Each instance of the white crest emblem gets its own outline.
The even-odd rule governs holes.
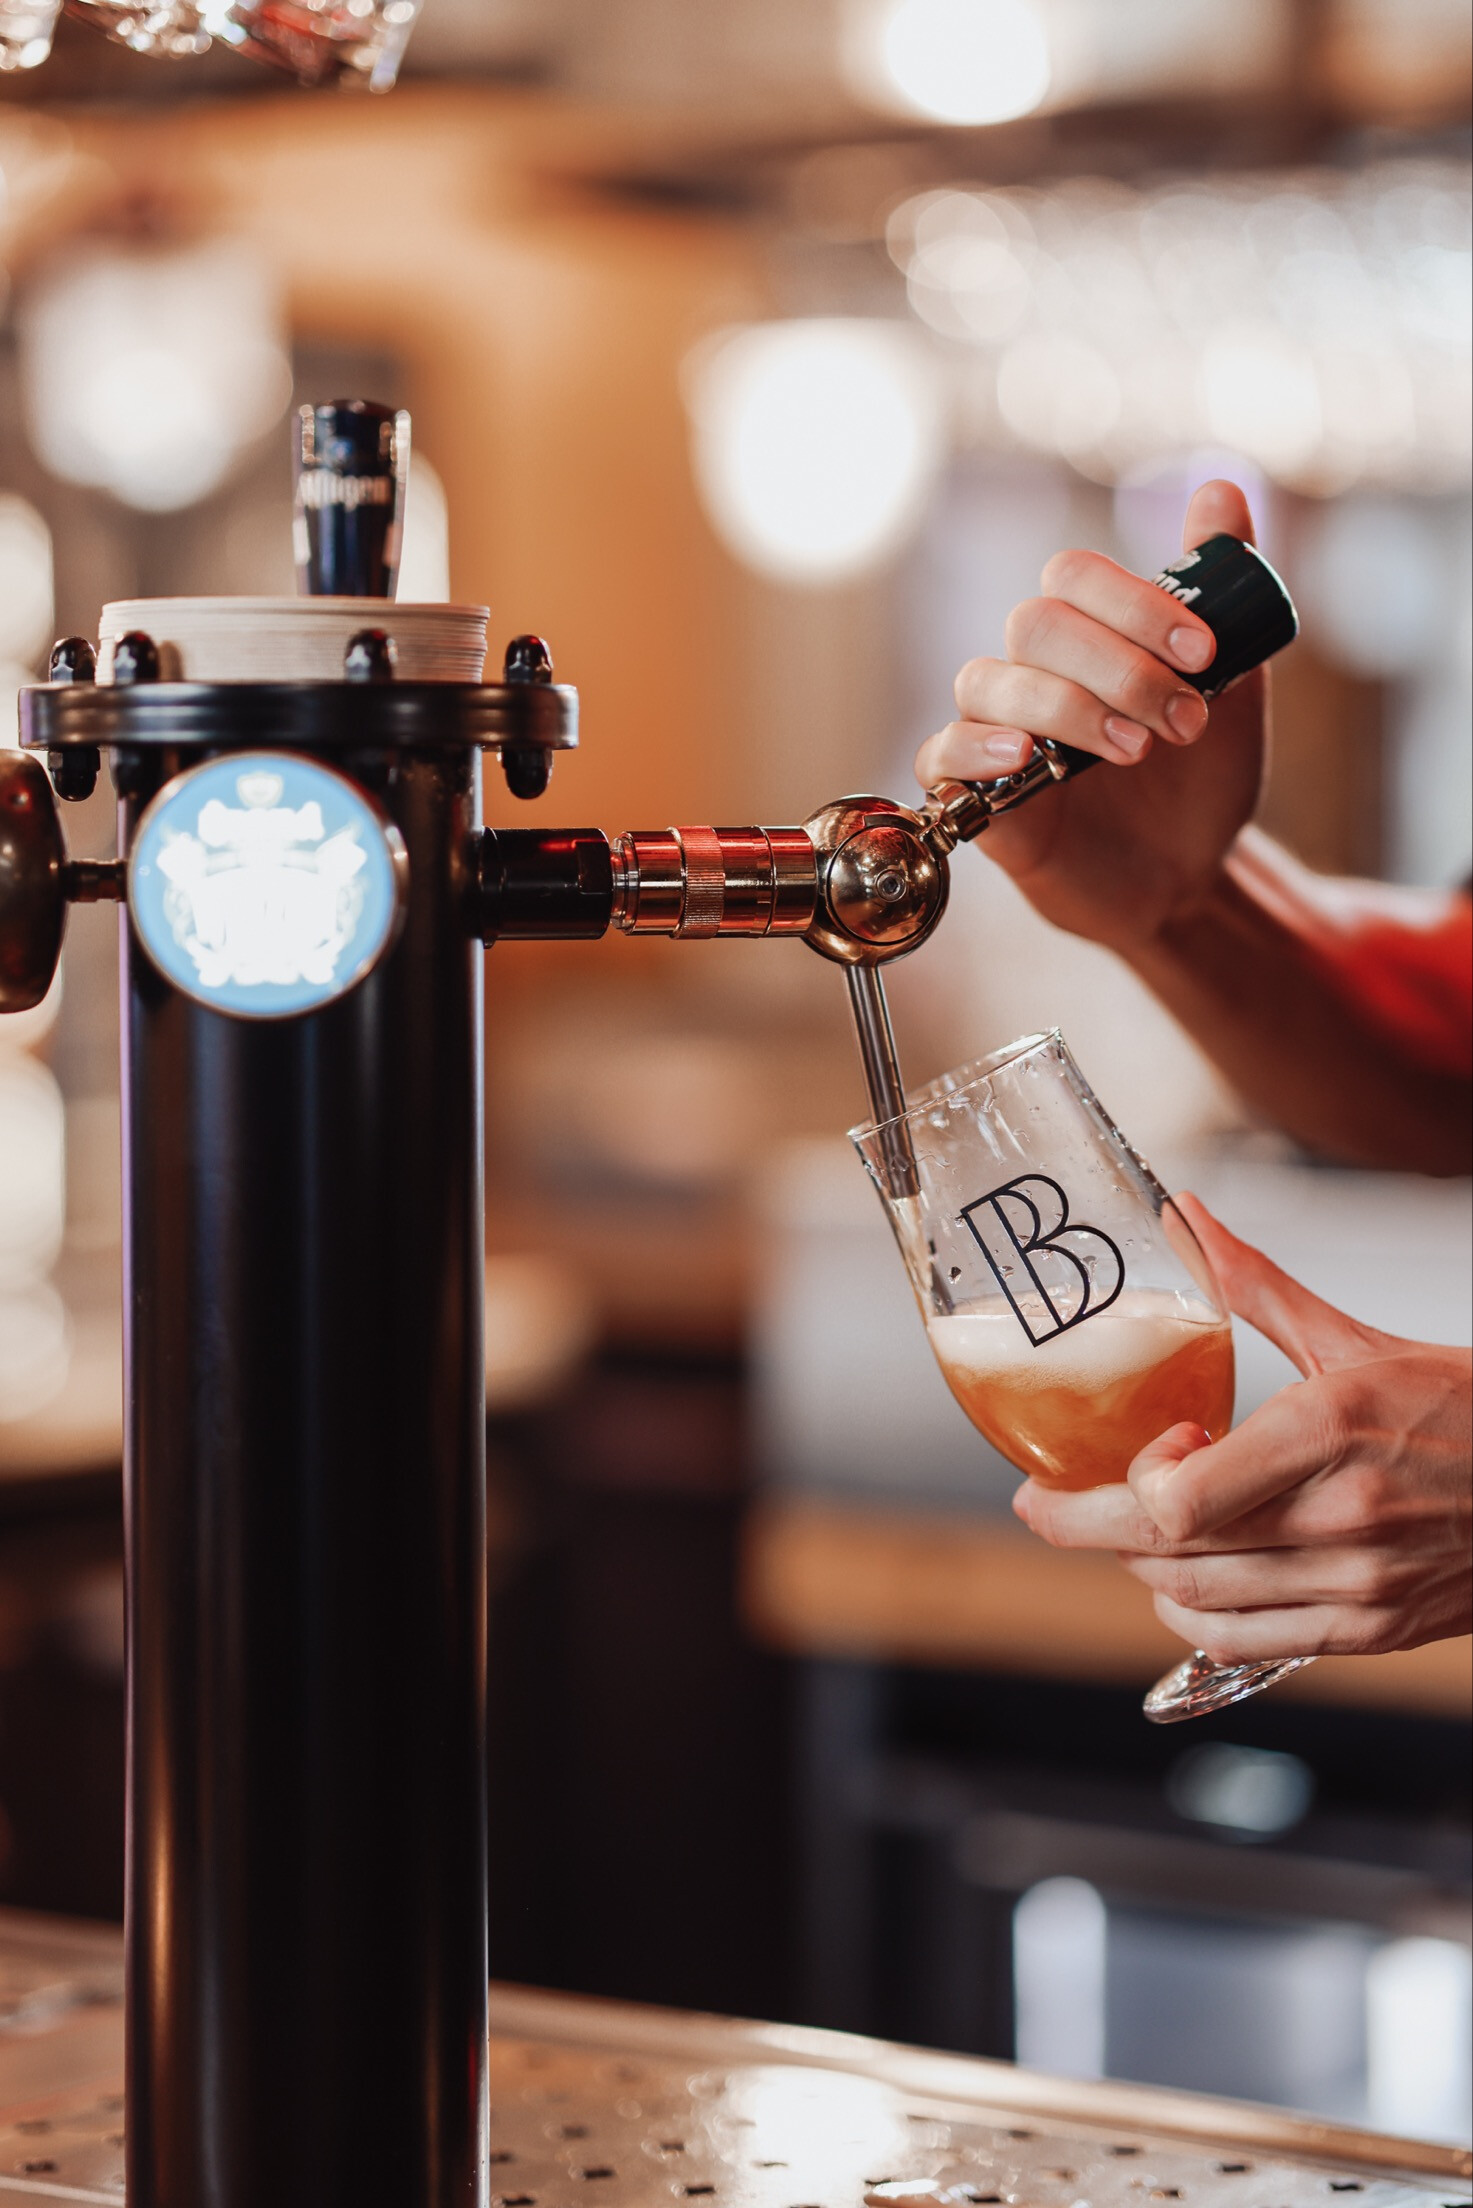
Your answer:
[[[281,777],[259,772],[236,778],[237,807],[212,797],[200,809],[195,832],[178,832],[165,843],[156,863],[170,884],[163,911],[175,940],[193,961],[203,987],[330,984],[339,958],[352,943],[363,906],[365,853],[354,824],[327,836],[319,804],[313,799],[296,808],[280,804]]]
[[[170,784],[143,816],[130,858],[129,901],[134,926],[152,958],[178,987],[221,1010],[255,1017],[287,1016],[329,1001],[353,985],[379,957],[392,937],[401,906],[403,850],[398,834],[347,776],[288,752],[216,758]]]

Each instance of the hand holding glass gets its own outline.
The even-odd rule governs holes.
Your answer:
[[[852,1130],[852,1138],[883,1200],[943,1374],[969,1420],[1009,1461],[1044,1485],[1080,1490],[1124,1480],[1135,1455],[1172,1425],[1189,1419],[1217,1440],[1231,1427],[1235,1365],[1230,1321],[1205,1256],[1166,1192],[1109,1119],[1056,1032],[1026,1039],[987,1059],[940,1077],[913,1097],[902,1119]],[[1198,1651],[1164,1677],[1145,1700],[1146,1715],[1158,1723],[1201,1714],[1261,1690],[1312,1658],[1220,1666]]]

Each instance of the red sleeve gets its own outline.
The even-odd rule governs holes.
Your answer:
[[[1436,1073],[1473,1077],[1473,896],[1457,895],[1435,924],[1415,929],[1390,918],[1368,918],[1357,928],[1342,971],[1366,1013],[1409,1056]]]

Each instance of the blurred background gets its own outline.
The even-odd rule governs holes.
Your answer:
[[[54,634],[92,633],[109,598],[291,590],[288,405],[356,393],[411,407],[416,451],[402,596],[489,603],[492,640],[536,628],[583,696],[583,750],[562,761],[536,816],[619,828],[800,818],[846,788],[914,795],[910,759],[1053,549],[1084,543],[1149,573],[1175,554],[1191,487],[1235,475],[1302,607],[1304,636],[1277,668],[1277,744],[1263,822],[1313,865],[1426,885],[1460,880],[1469,864],[1469,18],[1461,0],[792,0],[427,0],[392,98],[302,92],[218,49],[181,63],[122,50],[63,17],[49,64],[0,76],[0,741]],[[1332,1663],[1185,1736],[1144,1726],[1138,1694],[1177,1650],[1110,1560],[1044,1552],[1007,1515],[1013,1476],[963,1421],[933,1369],[883,1219],[842,1136],[863,1103],[839,976],[798,944],[500,946],[487,961],[494,1970],[541,1984],[845,2026],[1089,2074],[1177,2083],[1449,2139],[1469,2131],[1468,1644]],[[0,1901],[119,1915],[123,1816],[116,923],[80,908],[53,996],[0,1035]],[[977,853],[960,856],[948,923],[891,988],[911,1079],[1055,1023],[1135,1143],[1336,1302],[1407,1335],[1468,1340],[1469,1189],[1332,1168],[1254,1124],[1173,1024],[1108,956],[1050,931]],[[1275,1351],[1242,1341],[1240,1414],[1288,1377]],[[66,818],[75,855],[112,850],[106,787]],[[520,811],[489,777],[490,818]]]

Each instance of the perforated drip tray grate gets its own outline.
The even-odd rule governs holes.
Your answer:
[[[47,2114],[0,2125],[0,2202],[69,2201],[106,2202],[113,2208],[126,2197],[123,2170],[122,2093],[94,2097],[86,2095],[56,2102]]]
[[[1467,2208],[1468,2155],[1280,2116],[1271,2111],[1130,2087],[1077,2085],[1002,2066],[799,2029],[736,2023],[493,1988],[491,2058],[491,2199],[497,2208],[657,2208],[696,2199],[720,2208],[906,2208],[1146,2208],[1146,2203],[1181,2202],[1185,2208],[1338,2208],[1403,2208]],[[0,2204],[123,2201],[121,1953],[116,1934],[0,1913]]]
[[[859,2208],[859,2203],[997,2204],[997,2208],[1137,2208],[1175,2200],[1196,2208],[1329,2208],[1338,2194],[1360,2195],[1353,2208],[1426,2208],[1464,2195],[1467,2158],[1277,2117],[1273,2112],[1127,2088],[1076,2086],[999,2066],[792,2028],[735,2024],[501,1990],[496,1999],[492,2063],[493,2199],[503,2208],[568,2208],[706,2200],[732,2208]]]

